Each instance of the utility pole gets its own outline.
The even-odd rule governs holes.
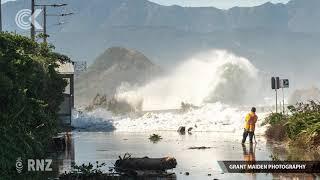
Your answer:
[[[2,0],[0,0],[0,32],[2,32],[2,4],[1,6],[2,1],[1,3]]]
[[[278,91],[277,91],[280,87],[280,78],[278,77],[272,77],[271,80],[271,88],[275,90],[276,100],[276,106],[275,104],[276,108],[276,113],[278,113]],[[280,104],[281,106],[281,102],[280,100]]]
[[[43,39],[43,43],[44,41],[46,44],[48,35],[47,32],[47,17],[50,16],[66,16],[71,15],[74,13],[58,14],[47,14],[47,7],[60,7],[68,5],[66,4],[43,4],[41,5],[33,5],[35,6],[39,6],[43,8],[43,37],[44,35]]]
[[[44,43],[47,43],[47,17],[46,6],[43,6],[43,35],[44,35],[43,39]]]
[[[283,114],[285,114],[285,106],[284,102],[285,104],[284,95],[284,88],[282,86],[282,90],[283,100],[282,105],[283,103]]]
[[[35,20],[34,18],[35,6],[35,0],[31,0],[31,38],[34,42],[35,38],[35,28],[34,24]]]
[[[275,89],[276,95],[276,113],[278,113],[278,101],[277,96],[278,98],[277,89]]]

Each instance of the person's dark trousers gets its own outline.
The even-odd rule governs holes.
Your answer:
[[[247,136],[249,135],[250,144],[251,143],[253,143],[253,140],[254,132],[250,132],[246,130],[244,130],[243,136],[242,143],[245,143]]]

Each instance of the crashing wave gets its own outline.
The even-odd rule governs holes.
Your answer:
[[[137,102],[143,102],[143,110],[175,109],[180,107],[181,101],[199,106],[205,103],[221,102],[227,104],[241,104],[257,102],[260,93],[258,71],[246,58],[238,57],[223,50],[216,50],[208,53],[198,55],[188,60],[179,66],[170,73],[163,77],[156,79],[149,83],[141,87],[131,87],[127,85],[118,89],[117,96],[120,100],[125,100],[131,104],[137,104]]]
[[[243,119],[250,108],[243,109],[244,105],[252,106],[256,103],[264,100],[261,90],[259,72],[247,59],[230,54],[226,51],[216,50],[210,52],[198,55],[188,60],[166,75],[139,87],[133,87],[127,83],[119,87],[115,97],[119,102],[127,102],[132,107],[140,107],[144,111],[150,111],[143,115],[134,117],[128,115],[124,116],[115,116],[106,110],[100,109],[95,109],[90,112],[78,115],[73,122],[74,127],[79,128],[97,128],[95,129],[105,128],[109,130],[136,132],[162,130],[177,130],[178,126],[192,127],[193,131],[213,131],[234,132],[243,130]],[[196,107],[184,112],[173,111],[154,111],[157,110],[180,109],[182,103],[193,105],[189,107]],[[264,116],[264,113],[259,113],[260,118]]]
[[[153,112],[145,112],[142,116],[133,118],[128,116],[114,116],[109,112],[103,109],[98,109],[87,113],[83,112],[81,116],[76,117],[72,124],[79,129],[108,131],[112,130],[124,132],[138,132],[161,131],[176,131],[181,126],[185,126],[187,129],[191,127],[193,132],[202,132],[206,131],[217,132],[238,132],[243,130],[243,120],[248,110],[246,109],[233,107],[219,103],[210,103],[198,108],[189,110],[189,111],[182,113],[178,111],[160,112],[157,111]],[[259,112],[258,114],[260,119],[263,119],[266,113],[264,112]],[[260,131],[262,128],[256,128]]]
[[[73,116],[72,117],[72,121],[71,126],[79,130],[96,131],[111,131],[115,129],[115,128],[113,124],[113,120],[112,113],[103,109],[99,108],[89,112],[75,111],[72,112]]]

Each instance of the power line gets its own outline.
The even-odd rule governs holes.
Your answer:
[[[36,4],[35,5],[34,0],[32,0],[32,9],[33,7],[32,16],[33,22],[31,23],[33,28],[32,30],[31,28],[31,37],[34,41],[35,34],[34,25],[33,26],[34,18],[33,14],[34,12],[34,8],[37,7],[42,7],[43,11],[43,41],[46,42],[47,42],[47,36],[48,38],[47,29],[47,16],[65,16],[72,15],[73,13],[55,14],[47,14],[47,7],[55,7],[53,8],[66,6],[69,5],[64,3],[56,4]]]

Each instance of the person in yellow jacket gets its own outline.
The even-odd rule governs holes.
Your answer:
[[[253,139],[255,128],[255,123],[257,122],[258,116],[256,114],[256,108],[254,107],[252,107],[251,112],[246,115],[245,119],[245,123],[243,136],[242,143],[245,143],[247,136],[249,135],[250,144],[251,143],[253,143]]]

